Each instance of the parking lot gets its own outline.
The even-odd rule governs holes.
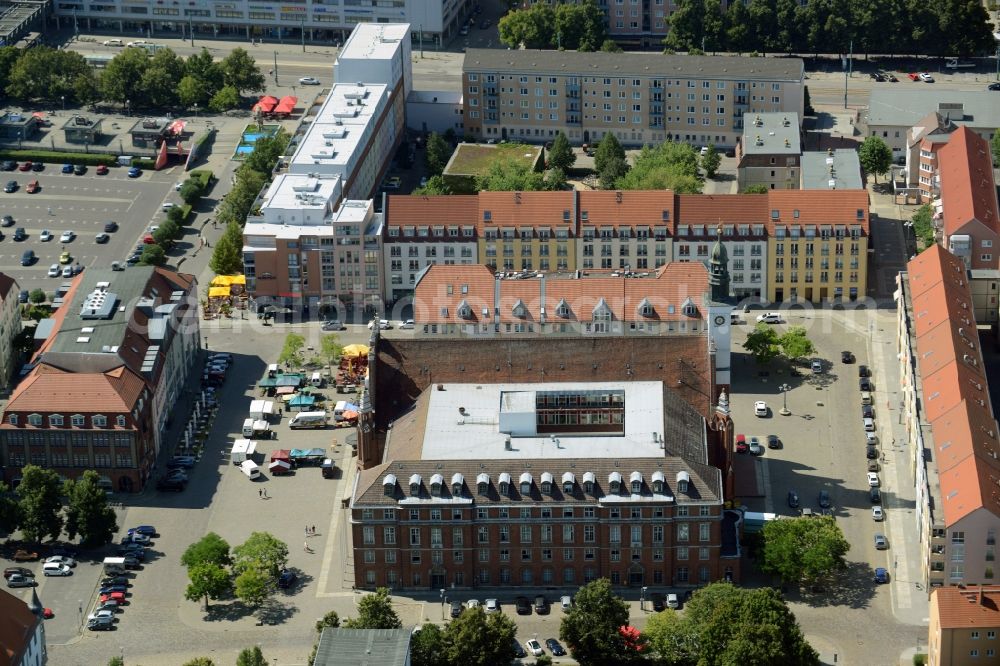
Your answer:
[[[96,175],[96,167],[89,167],[84,175],[63,174],[59,164],[46,164],[43,172],[7,171],[0,173],[3,182],[17,180],[18,188],[14,193],[0,193],[0,216],[12,216],[14,224],[2,229],[4,237],[0,245],[0,270],[16,279],[23,290],[41,288],[50,294],[63,278],[47,277],[51,264],[59,264],[61,253],[65,250],[71,254],[70,264],[78,264],[85,269],[92,266],[108,267],[112,261],[124,261],[150,225],[165,218],[161,208],[164,201],[181,202],[172,186],[184,177],[180,167],[172,167],[159,172],[145,170],[139,178],[128,178],[126,168],[112,166],[107,175]],[[120,226],[106,244],[97,244],[94,239],[108,221],[115,221]],[[22,253],[30,248],[37,258],[34,264],[26,267],[21,265]],[[27,184],[37,178],[41,189],[32,195],[27,192]],[[28,237],[22,241],[14,241],[14,231],[22,226]],[[60,235],[65,231],[74,231],[75,239],[61,244]],[[39,240],[44,229],[55,237],[46,243]]]

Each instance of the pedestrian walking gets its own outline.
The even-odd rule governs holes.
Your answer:
[[[260,498],[263,498],[263,490],[261,489],[259,489],[258,493]]]
[[[314,525],[313,525],[311,529],[312,534],[315,535],[316,535],[316,529]]]
[[[263,495],[265,498],[269,498],[268,494],[266,489],[263,489]]]
[[[310,533],[308,525],[305,529],[305,536],[308,537],[310,536]]]
[[[310,548],[307,542],[304,542],[304,551],[306,552],[310,552]]]

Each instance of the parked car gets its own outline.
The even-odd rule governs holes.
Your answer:
[[[756,317],[756,321],[759,323],[778,324],[782,321],[780,313],[776,312],[764,312]]]
[[[167,469],[186,468],[188,469],[193,468],[196,462],[194,458],[190,456],[176,456],[167,463]]]
[[[72,230],[68,230],[61,233],[60,238],[60,243],[65,243],[72,242],[75,238],[75,234]]]
[[[777,449],[781,448],[781,440],[775,435],[771,434],[767,436],[767,447],[771,449]]]
[[[677,594],[673,593],[667,594],[666,604],[668,608],[673,609],[678,609],[680,604]]]
[[[69,565],[54,563],[48,563],[43,566],[43,574],[46,576],[70,576],[73,572]]]
[[[402,330],[407,329],[414,329],[414,322],[411,318],[411,320],[407,320],[399,322],[398,328]]]
[[[877,550],[883,550],[888,549],[888,543],[887,539],[884,534],[878,533],[874,534],[874,544]]]
[[[114,47],[123,47],[124,45],[123,40],[116,38],[105,40],[101,43],[105,46]]]
[[[20,549],[16,551],[11,559],[16,562],[35,561],[39,560],[39,555],[37,552]]]
[[[450,617],[455,618],[460,616],[463,610],[463,605],[461,601],[457,600],[453,600],[449,603],[450,611]]]
[[[282,589],[287,589],[294,585],[297,580],[297,574],[287,569],[283,569],[279,575],[278,583],[278,587]]]
[[[24,251],[21,258],[21,266],[29,266],[34,264],[36,257],[33,251],[29,249]],[[27,296],[23,302],[26,303],[28,299],[27,300]]]
[[[868,432],[873,432],[875,429],[875,424],[873,418],[863,418],[863,424],[864,430]]]
[[[18,304],[24,304],[28,302],[30,296],[30,292],[26,289],[22,289],[19,293],[18,298]],[[33,252],[32,255],[33,257]]]
[[[151,525],[141,525],[129,529],[128,532],[130,534],[136,534],[145,535],[151,537],[155,537],[159,535],[155,527]]]
[[[818,359],[815,359],[811,361],[810,367],[813,374],[821,374],[824,370],[822,361]]]
[[[869,445],[870,446],[866,446],[866,458],[869,460],[874,460],[878,458],[878,451],[877,447]]]
[[[73,173],[76,175],[84,175],[87,171],[86,165],[78,164],[73,167]]]
[[[874,419],[875,417],[874,413],[874,409],[872,405],[862,405],[861,407],[862,413],[862,417],[865,418]]]
[[[113,630],[115,626],[113,618],[105,618],[96,618],[87,622],[87,629],[92,631]]]
[[[933,77],[930,73],[924,72],[919,72],[918,77],[921,82],[932,83],[935,81]]]
[[[60,253],[59,262],[61,264],[68,264],[73,260],[71,255],[69,251],[64,251]]]
[[[754,410],[755,416],[760,417],[764,417],[768,416],[768,407],[765,401],[755,401],[754,406]]]
[[[7,227],[14,226],[15,222],[14,218],[10,215],[5,215],[2,217],[2,221],[0,221],[0,226]]]
[[[299,83],[302,85],[320,85],[321,83],[317,78],[309,76],[299,78]]]
[[[870,487],[878,487],[880,484],[879,478],[877,473],[871,472],[867,472],[867,480]]]
[[[68,163],[63,165],[61,168],[61,172],[65,174],[71,174],[73,171],[73,165]]]
[[[541,595],[535,597],[534,604],[534,610],[536,614],[545,615],[550,612],[550,603],[546,597]]]
[[[14,574],[6,578],[6,583],[8,588],[15,588],[32,587],[38,584],[33,577],[27,576],[20,574]]]
[[[381,318],[378,322],[378,326],[380,330],[386,330],[392,328],[391,323],[387,320]],[[370,330],[374,328],[376,322],[373,320],[369,322],[368,327]]]
[[[755,436],[751,436],[749,442],[749,450],[750,454],[756,456],[764,454],[764,450],[760,443],[759,438]]]
[[[28,237],[24,228],[19,226],[14,233],[13,239],[16,241],[23,241]]]
[[[858,365],[858,374],[859,378],[869,377],[870,373],[869,369],[867,365]]]
[[[38,180],[33,180],[29,182],[29,183],[26,189],[27,193],[32,194],[39,192],[40,187]]]
[[[156,482],[156,489],[160,491],[170,491],[179,492],[184,490],[186,486],[186,482],[178,479],[162,478]]]
[[[874,582],[878,584],[884,584],[889,582],[889,575],[887,569],[883,567],[876,567],[874,575]]]
[[[561,608],[564,612],[568,612],[572,607],[572,597],[568,595],[560,596],[560,604]]]
[[[75,567],[77,563],[73,558],[63,555],[54,555],[45,559],[45,563],[56,563],[63,564],[70,567]]]
[[[545,653],[540,644],[536,639],[530,639],[524,643],[527,651],[531,656],[541,656]]]
[[[138,167],[133,166],[128,170],[127,175],[130,178],[139,178],[142,174],[142,170]]]
[[[992,91],[1000,91],[1000,82],[995,82],[988,85],[987,90]]]
[[[845,364],[850,364],[855,362],[855,358],[852,352],[846,350],[841,352],[841,361]]]
[[[874,521],[881,521],[884,519],[883,508],[878,505],[872,507],[872,517]]]
[[[521,644],[517,640],[515,636],[512,641],[513,650],[516,658],[524,658],[528,656]]]
[[[338,331],[345,330],[346,326],[341,321],[337,320],[329,320],[323,322],[321,326],[321,331]]]
[[[522,596],[516,597],[515,606],[517,614],[522,615],[531,615],[532,607],[528,597]]]
[[[118,592],[127,593],[129,587],[125,585],[102,585],[99,590],[99,594],[109,594],[114,592]]]
[[[109,173],[109,168],[103,164],[98,164],[94,172],[98,175],[105,175]]]
[[[18,166],[18,170],[24,172],[30,171],[33,165],[32,161],[27,161]]]
[[[118,224],[113,221],[107,221],[104,226],[104,232],[108,233],[112,233],[118,231]]]
[[[500,604],[497,599],[486,599],[484,609],[485,614],[490,614],[500,612],[501,608]]]
[[[666,609],[666,599],[664,594],[655,592],[650,595],[650,599],[654,612],[660,612]]]
[[[107,577],[101,581],[101,585],[124,585],[127,587],[131,585],[129,577],[118,575],[120,576],[115,576]]]
[[[17,162],[10,160],[4,160],[0,166],[4,171],[13,171],[17,169]]]
[[[27,568],[14,566],[16,567],[9,567],[5,568],[3,573],[5,580],[16,574],[30,577],[34,577],[34,572]]]
[[[818,495],[818,503],[821,508],[829,508],[831,505],[831,501],[830,497],[829,492],[825,490],[821,490]]]
[[[102,603],[110,599],[117,601],[120,604],[124,604],[126,597],[125,593],[121,592],[110,592],[112,593],[102,594],[99,598],[99,602]]]
[[[554,656],[563,656],[567,654],[565,650],[558,641],[554,638],[549,638],[545,640],[545,645]]]
[[[867,465],[867,471],[872,472],[877,472],[881,469],[877,460],[871,459],[873,460],[868,460]]]
[[[795,490],[790,490],[787,494],[787,503],[790,508],[799,508],[800,504],[800,500],[798,495]]]
[[[739,454],[744,454],[748,453],[749,449],[746,439],[744,434],[736,434],[736,452]]]
[[[865,377],[859,379],[859,389],[864,392],[869,392],[873,390],[873,384],[869,378]]]
[[[879,504],[881,501],[881,494],[879,488],[872,487],[869,492],[870,500],[872,504]]]

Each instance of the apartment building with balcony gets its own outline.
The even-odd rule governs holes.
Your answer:
[[[540,143],[550,140],[561,130],[575,144],[598,142],[605,133],[612,132],[624,146],[637,146],[671,140],[699,145],[712,143],[721,148],[734,148],[743,132],[745,116],[761,112],[803,114],[804,68],[800,59],[714,56],[679,56],[644,53],[588,53],[567,51],[467,49],[463,64],[464,131],[475,140],[508,140]]]
[[[997,663],[1000,648],[997,644],[1000,633],[1000,586],[996,585],[953,586],[934,589],[930,596],[927,665],[932,666],[971,666],[975,664]]]
[[[843,300],[853,301],[866,296],[868,251],[870,234],[868,192],[863,190],[826,191],[812,190],[788,191],[774,190],[767,195],[768,217],[768,253],[767,300],[778,303],[785,301],[808,301],[814,303]]]
[[[739,192],[751,186],[762,186],[768,189],[799,189],[801,174],[800,170],[802,150],[800,137],[799,118],[798,113],[753,113],[750,122],[744,126],[743,133],[736,147],[736,156]]]
[[[975,320],[967,270],[964,262],[937,244],[911,260],[897,279],[897,342],[902,388],[902,422],[907,432],[905,444],[910,452],[909,477],[915,488],[922,581],[926,590],[953,585],[991,584],[996,578],[996,540],[1000,522],[1000,497],[996,494],[995,479],[1000,477],[997,422],[991,406],[989,386]]]

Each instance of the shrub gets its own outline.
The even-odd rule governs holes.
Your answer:
[[[205,169],[200,169],[196,170],[192,170],[189,174],[190,179],[198,181],[201,185],[203,194],[207,191],[210,185],[216,180],[212,171]]]
[[[132,165],[146,170],[155,170],[155,160],[150,158],[134,158],[132,161]]]
[[[103,164],[111,166],[116,164],[117,157],[109,154],[89,153],[80,153],[53,151],[19,149],[0,150],[0,159],[22,161],[29,160],[34,162],[55,163],[63,164],[68,163],[92,166]]]

